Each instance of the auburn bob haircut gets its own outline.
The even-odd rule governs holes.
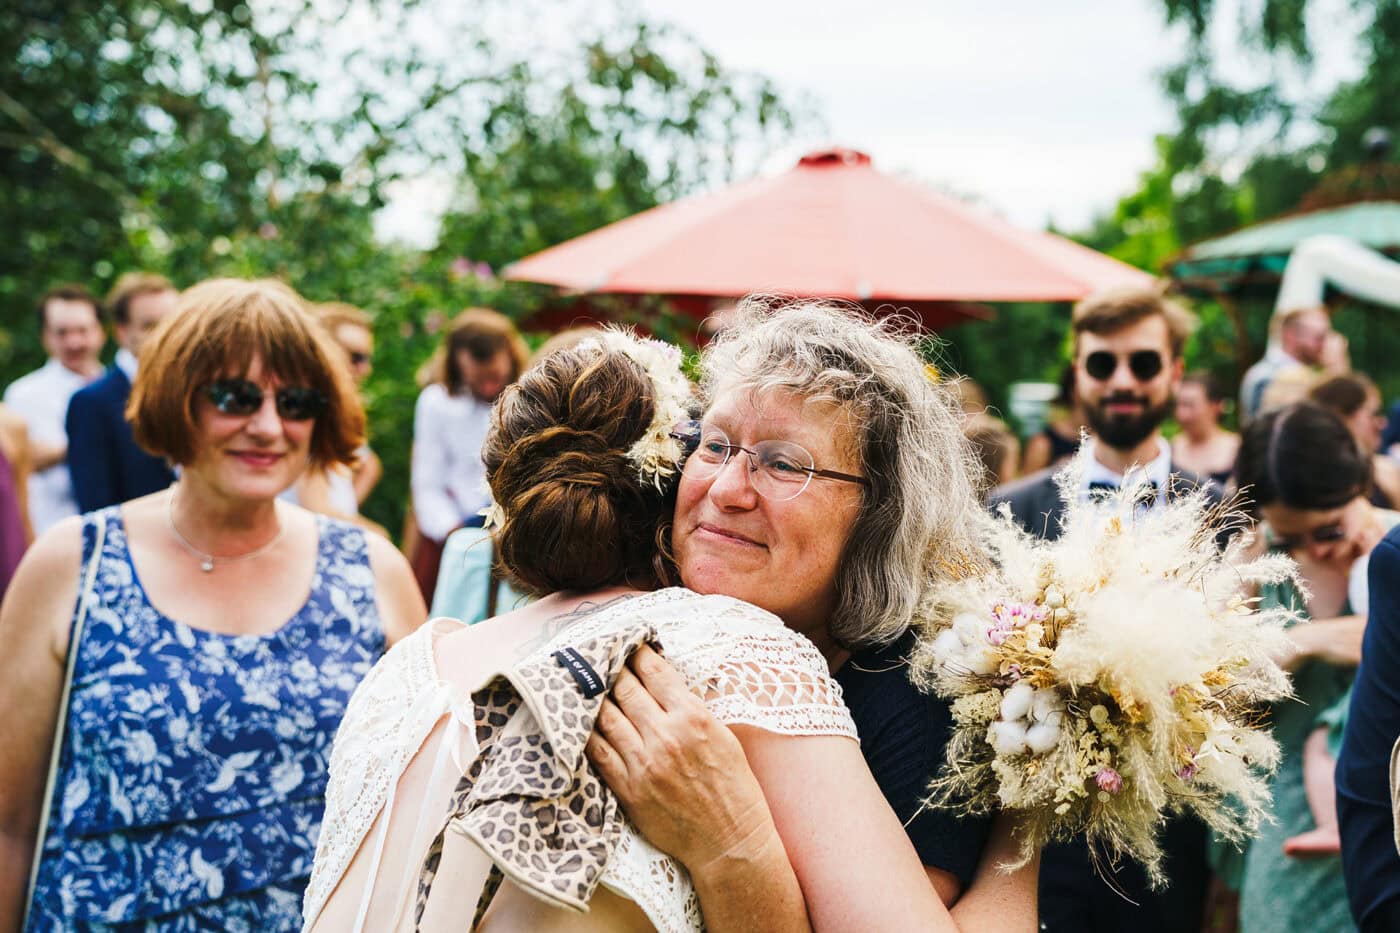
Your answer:
[[[275,280],[212,279],[182,292],[176,312],[164,320],[143,345],[137,375],[126,410],[137,442],[146,450],[182,466],[196,459],[196,407],[199,389],[218,379],[246,376],[255,357],[261,358],[263,371],[278,385],[316,388],[327,397],[327,411],[316,420],[310,446],[311,466],[321,468],[336,463],[352,464],[365,436],[365,415],[338,347],[313,316],[305,302],[289,286]]]

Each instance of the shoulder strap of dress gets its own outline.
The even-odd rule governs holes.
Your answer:
[[[106,538],[106,512],[100,511],[93,514],[94,544],[85,569],[78,604],[67,647],[65,670],[44,793],[25,903],[25,914],[21,929],[27,926],[48,828],[65,733],[72,684],[75,668],[95,581],[96,573],[101,561]]]

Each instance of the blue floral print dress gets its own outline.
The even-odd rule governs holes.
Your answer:
[[[385,648],[363,530],[318,515],[319,549],[311,592],[305,604],[282,628],[268,635],[228,636],[201,630],[166,617],[151,605],[133,567],[118,506],[105,510],[107,529],[85,631],[79,644],[64,743],[28,930],[280,931],[301,929],[301,897],[311,869],[322,812],[332,740],[353,691]],[[95,545],[95,520],[90,514],[84,525],[84,568]]]

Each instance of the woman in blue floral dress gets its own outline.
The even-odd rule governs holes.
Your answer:
[[[407,564],[387,540],[276,500],[307,467],[350,462],[363,439],[364,418],[348,373],[296,294],[278,283],[219,280],[194,286],[144,348],[129,410],[138,443],[182,466],[180,481],[166,491],[62,523],[40,539],[23,561],[0,614],[0,746],[0,926],[14,927],[26,913],[25,929],[290,930],[300,927],[301,902],[318,836],[331,742],[352,691],[387,645],[420,625],[426,613]],[[58,741],[50,804],[44,806],[51,747]],[[24,888],[31,864],[37,872],[31,899]],[[71,694],[63,691],[72,650]]]

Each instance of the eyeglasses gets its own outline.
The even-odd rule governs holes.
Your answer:
[[[1346,536],[1346,531],[1343,523],[1339,520],[1318,527],[1306,533],[1282,538],[1272,538],[1271,542],[1273,547],[1287,551],[1297,551],[1305,547],[1308,542],[1321,545],[1333,543],[1343,540]]]
[[[1157,376],[1163,370],[1163,358],[1157,350],[1140,350],[1127,355],[1127,364],[1134,377],[1139,381],[1146,382]],[[1112,377],[1120,364],[1120,357],[1112,352],[1100,350],[1092,352],[1085,357],[1084,366],[1085,370],[1092,378],[1102,381]]]
[[[795,498],[807,488],[814,476],[857,484],[870,488],[868,478],[829,470],[817,469],[812,456],[806,449],[794,443],[780,440],[764,440],[750,448],[732,444],[722,431],[714,427],[705,428],[699,422],[689,421],[677,425],[671,432],[671,437],[681,442],[688,455],[684,469],[700,479],[717,475],[733,455],[741,452],[749,455],[748,473],[755,492],[772,501],[787,501]]]
[[[264,399],[264,390],[253,382],[243,379],[221,379],[204,386],[205,395],[218,411],[225,414],[239,416],[252,415],[262,407]],[[285,420],[296,421],[311,420],[323,414],[329,404],[326,396],[318,390],[305,387],[285,387],[276,391],[274,398],[278,415]]]

